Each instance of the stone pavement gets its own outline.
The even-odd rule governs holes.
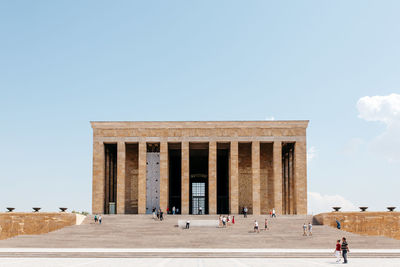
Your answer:
[[[246,220],[241,216],[235,216],[235,225],[224,228],[193,227],[188,230],[175,227],[179,219],[217,219],[218,216],[209,215],[197,216],[193,215],[189,216],[181,215],[174,216],[170,215],[163,221],[154,221],[150,215],[104,215],[102,225],[94,224],[90,215],[81,225],[68,227],[46,234],[40,235],[20,236],[0,241],[0,248],[113,248],[117,249],[130,248],[182,248],[227,249],[231,248],[244,249],[266,249],[270,248],[297,249],[322,249],[333,250],[336,240],[346,235],[348,239],[351,250],[362,249],[400,249],[400,240],[382,237],[363,236],[341,231],[327,226],[314,225],[313,230],[313,236],[302,236],[302,224],[311,220],[312,216],[279,216],[275,219],[268,218],[270,225],[270,230],[253,233],[253,223],[256,218],[263,229],[265,216],[249,216]],[[151,253],[140,255],[140,253],[114,254],[108,252],[94,256],[131,257],[141,256],[152,257],[158,256]],[[176,257],[198,257],[219,256],[212,253],[191,253],[182,255],[175,252],[170,254]],[[224,254],[220,254],[219,257],[238,257],[257,256],[253,253],[238,253],[234,255],[230,252]],[[76,254],[68,254],[68,257],[93,257],[93,255],[76,252]],[[323,255],[313,253],[310,257],[330,256],[328,251]],[[62,257],[64,253],[60,252],[46,255]],[[20,255],[15,251],[14,256],[29,256],[29,254]],[[389,256],[395,256],[400,254],[392,251]],[[269,256],[279,257],[279,255],[259,255],[260,257]],[[301,256],[290,253],[282,256]],[[0,257],[7,257],[7,253],[0,253]],[[31,255],[36,257],[41,255]]]
[[[166,266],[182,267],[193,266],[197,266],[201,267],[206,266],[212,267],[229,266],[247,266],[262,267],[269,266],[274,267],[278,266],[289,267],[295,266],[298,267],[321,266],[342,266],[334,262],[337,259],[333,258],[277,258],[270,259],[258,258],[78,258],[0,258],[0,267],[4,266],[27,267],[35,267],[88,266],[104,267],[113,266],[133,266],[137,267],[148,266],[155,266],[159,267]],[[400,259],[386,258],[377,258],[373,259],[367,258],[349,258],[349,266],[363,267],[376,266],[389,267],[400,266]]]

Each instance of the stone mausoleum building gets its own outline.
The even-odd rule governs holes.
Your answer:
[[[204,214],[236,214],[241,212],[243,207],[247,207],[250,214],[266,214],[275,207],[278,214],[307,214],[306,129],[309,121],[204,121],[152,122],[91,122],[93,130],[93,190],[92,213],[140,214],[151,213],[153,208],[170,209],[174,208],[182,214],[198,214],[200,206]]]

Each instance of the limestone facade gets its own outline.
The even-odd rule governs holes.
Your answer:
[[[92,213],[143,214],[151,212],[152,207],[146,206],[146,190],[147,168],[146,155],[151,151],[160,153],[160,190],[157,202],[163,211],[172,210],[172,205],[182,214],[186,214],[199,212],[199,207],[203,207],[203,213],[212,214],[226,213],[237,214],[246,206],[251,214],[265,214],[274,208],[278,214],[307,214],[306,130],[309,121],[204,121],[192,122],[91,122],[93,130],[93,176]],[[180,190],[171,190],[170,186],[175,187],[173,181],[179,180]],[[178,153],[180,157],[169,157]],[[174,162],[176,158],[181,162]]]

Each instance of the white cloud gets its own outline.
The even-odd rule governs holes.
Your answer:
[[[265,120],[270,121],[272,121],[276,119],[272,116],[268,116],[270,117],[266,117]]]
[[[312,146],[308,149],[307,150],[307,161],[310,162],[315,158],[317,157],[317,152],[319,151],[315,148],[317,147]]]
[[[370,146],[373,152],[382,155],[390,161],[400,161],[400,94],[391,94],[386,96],[366,96],[359,99],[357,103],[357,108],[359,112],[359,117],[367,121],[376,121],[384,123],[387,126],[384,132],[371,141]]]
[[[323,195],[319,193],[315,192],[308,192],[308,213],[316,214],[324,212],[329,212],[333,210],[332,207],[342,207],[341,211],[353,211],[357,210],[357,207],[350,201],[339,195]]]

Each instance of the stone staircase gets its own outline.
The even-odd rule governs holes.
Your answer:
[[[242,216],[235,216],[235,224],[224,228],[193,227],[188,230],[177,227],[178,220],[203,220],[218,219],[217,215],[168,215],[162,222],[153,220],[151,215],[103,215],[103,224],[94,224],[93,216],[88,216],[81,225],[68,227],[43,235],[20,236],[0,241],[0,248],[16,248],[20,247],[31,248],[141,248],[181,248],[204,249],[208,248],[225,249],[331,249],[332,255],[336,241],[344,236],[348,239],[350,249],[400,249],[400,240],[391,239],[386,237],[374,237],[357,235],[332,228],[328,226],[318,225],[313,225],[313,236],[303,236],[302,224],[312,221],[312,216],[278,216],[278,218],[272,218],[264,216],[255,216],[249,215],[247,219]],[[258,233],[253,233],[253,226],[254,220],[259,221],[260,229],[264,229],[264,218],[269,220],[269,230]],[[222,256],[243,256],[243,252],[236,254],[228,253]],[[308,256],[321,257],[321,253],[316,252]],[[192,253],[191,256],[205,256],[200,253]],[[264,251],[252,256],[263,256]],[[176,256],[180,256],[179,252],[170,254]],[[286,256],[296,255],[292,254],[278,254]],[[158,256],[151,253],[146,256]],[[275,256],[271,252],[268,256]]]

